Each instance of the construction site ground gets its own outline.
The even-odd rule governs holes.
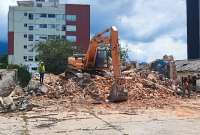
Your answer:
[[[177,99],[177,101],[170,105],[166,106],[162,108],[135,108],[133,107],[131,108],[127,106],[118,104],[103,104],[97,105],[75,104],[69,104],[63,99],[56,100],[57,101],[39,97],[33,100],[41,104],[37,106],[39,107],[34,107],[32,111],[26,112],[20,112],[0,114],[0,135],[46,135],[44,134],[52,135],[195,135],[199,134],[200,124],[200,101],[197,97],[190,99],[185,98],[183,99]]]
[[[123,102],[117,103],[108,102],[107,98],[109,94],[113,79],[109,77],[102,77],[100,76],[70,79],[67,79],[62,75],[45,74],[44,85],[41,85],[37,76],[32,78],[32,79],[27,87],[22,89],[19,87],[15,87],[14,102],[19,107],[13,112],[8,112],[0,113],[1,122],[0,123],[0,135],[53,135],[195,135],[199,134],[200,124],[200,97],[197,93],[193,92],[191,98],[183,98],[179,95],[180,91],[174,90],[174,86],[172,81],[161,76],[153,72],[136,72],[133,70],[123,72],[124,77],[123,79],[125,87],[128,91],[128,100]]]

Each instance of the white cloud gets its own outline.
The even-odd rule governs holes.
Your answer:
[[[122,39],[124,39],[127,41],[122,41],[128,43],[129,53],[132,59],[142,61],[150,61],[154,60],[158,58],[162,58],[162,56],[166,54],[170,55],[174,55],[176,59],[185,59],[187,56],[187,49],[186,40],[187,36],[186,29],[186,5],[185,0],[153,0],[149,1],[145,0],[135,0],[132,6],[132,10],[130,10],[118,16],[119,25],[122,30],[123,35]]]
[[[186,59],[187,49],[185,42],[179,39],[179,40],[174,39],[167,36],[163,36],[161,37],[157,37],[154,41],[150,42],[143,42],[135,43],[131,41],[125,41],[123,40],[121,41],[123,45],[127,45],[129,52],[130,58],[133,60],[141,61],[145,61],[149,62],[154,60],[157,59],[162,58],[165,54],[169,55],[173,55],[175,58],[176,59]]]
[[[16,5],[16,1],[18,0],[1,0],[0,9],[0,16],[7,16],[8,11],[9,7],[9,6]]]
[[[175,0],[177,1],[171,0],[134,0],[136,1],[134,5],[130,5],[133,7],[132,10],[128,11],[128,12],[121,15],[118,18],[120,26],[121,27],[126,31],[128,31],[127,34],[128,36],[132,35],[137,37],[141,39],[153,36],[162,33],[177,31],[182,31],[182,34],[185,34],[186,28],[186,9],[185,0]]]
[[[186,7],[185,0],[126,0],[87,0],[59,0],[63,3],[89,4],[91,5],[91,35],[97,32],[100,32],[108,27],[115,24],[118,28],[120,33],[120,37],[123,42],[127,42],[129,46],[130,54],[134,59],[146,61],[150,61],[157,58],[161,58],[165,54],[170,54],[174,55],[178,59],[182,59],[186,58],[186,52],[187,48],[186,43]],[[15,5],[17,0],[1,0],[2,2],[0,5],[0,28],[4,36],[0,36],[0,40],[5,39],[7,31],[7,16],[9,5]]]
[[[3,41],[6,39],[7,39],[7,23],[8,19],[7,16],[8,14],[9,6],[16,5],[16,0],[1,0],[0,9],[0,25],[1,33],[4,33],[0,36],[0,40],[4,40]]]

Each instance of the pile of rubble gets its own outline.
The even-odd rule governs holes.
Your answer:
[[[124,85],[128,92],[129,97],[128,98],[128,103],[130,103],[130,105],[137,106],[142,106],[157,107],[161,107],[170,103],[173,102],[176,97],[175,95],[175,91],[171,89],[173,89],[173,84],[171,80],[165,78],[162,80],[159,75],[154,72],[146,72],[147,76],[145,77],[142,75],[133,71],[128,71],[123,73],[125,82]],[[109,78],[100,77],[96,77],[98,78],[93,79],[95,85],[100,92],[103,99],[106,99],[109,94],[110,90],[110,87],[113,82],[113,80]]]
[[[44,93],[46,97],[52,99],[58,99],[63,98],[67,100],[72,103],[92,103],[90,104],[99,103],[106,103],[108,97],[111,89],[112,84],[114,80],[111,78],[96,76],[92,78],[90,77],[79,79],[66,79],[61,75],[46,74],[45,79],[45,86],[48,90]],[[123,72],[124,81],[124,85],[128,92],[128,102],[123,102],[126,104],[133,105],[156,107],[161,107],[168,104],[176,98],[173,90],[172,89],[172,81],[165,78],[161,79],[161,76],[153,72],[147,72],[137,73],[133,71],[127,71]],[[36,80],[39,78],[33,78]]]
[[[7,90],[5,91],[9,92],[5,97],[2,92],[2,97],[0,97],[1,103],[3,107],[3,112],[11,111],[18,110],[16,111],[27,110],[31,110],[33,107],[32,101],[37,101],[41,99],[56,101],[64,100],[70,104],[74,103],[78,105],[84,104],[88,105],[95,104],[100,104],[107,105],[109,96],[114,79],[109,76],[105,77],[99,76],[92,76],[92,77],[88,74],[84,74],[81,78],[75,77],[67,79],[62,75],[45,74],[44,86],[39,83],[39,76],[33,77],[29,84],[26,88],[20,88],[14,87],[11,92]],[[154,72],[148,71],[140,71],[130,70],[128,71],[124,71],[122,75],[123,79],[123,83],[125,88],[128,92],[128,101],[117,104],[109,104],[110,105],[119,105],[123,104],[127,106],[136,107],[161,107],[171,103],[176,99],[175,92],[172,81]],[[10,97],[14,94],[9,94],[13,91],[15,95],[14,99]],[[5,88],[1,90],[7,89]],[[3,82],[3,80],[0,81]]]

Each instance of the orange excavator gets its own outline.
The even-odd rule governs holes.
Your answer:
[[[120,47],[119,42],[118,31],[116,27],[112,26],[104,31],[95,35],[90,41],[89,47],[86,53],[87,54],[77,54],[73,56],[68,58],[68,69],[75,71],[91,73],[103,72],[104,69],[109,68],[108,56],[105,52],[106,50],[110,50],[111,54],[112,62],[112,68],[113,72],[114,80],[113,84],[112,84],[110,93],[108,97],[108,100],[112,102],[118,102],[127,100],[128,96],[128,91],[124,88],[123,79],[121,75],[121,70],[120,51]]]

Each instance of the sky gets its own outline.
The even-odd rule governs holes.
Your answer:
[[[91,4],[91,35],[100,32],[109,27],[114,25],[118,27],[120,38],[120,44],[123,46],[128,48],[129,56],[131,60],[144,61],[149,62],[156,59],[161,58],[164,54],[173,55],[177,59],[187,59],[187,44],[186,21],[186,4],[185,0],[125,0],[60,0],[61,3],[66,3]],[[7,41],[7,16],[9,5],[16,5],[16,0],[1,0],[0,9],[0,41]]]

